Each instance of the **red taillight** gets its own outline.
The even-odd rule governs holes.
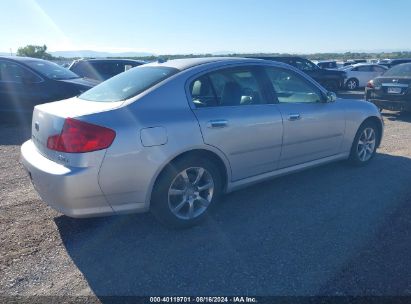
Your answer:
[[[111,129],[88,123],[71,118],[67,118],[64,123],[61,133],[56,135],[50,136],[47,141],[47,147],[52,150],[69,153],[81,153],[94,151],[108,148],[112,143],[116,135],[115,131],[111,130]]]
[[[372,80],[371,80],[367,83],[367,87],[370,88],[374,88],[374,85]]]

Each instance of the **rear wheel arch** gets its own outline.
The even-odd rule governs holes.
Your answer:
[[[229,168],[227,163],[223,160],[221,156],[214,152],[206,149],[192,149],[194,150],[189,150],[181,153],[176,156],[169,161],[160,171],[157,175],[153,184],[152,185],[150,193],[150,203],[152,198],[152,193],[157,183],[162,175],[176,162],[184,158],[190,158],[188,157],[197,158],[206,158],[210,160],[216,164],[218,168],[222,178],[222,190],[224,193],[228,185],[229,177]]]
[[[191,157],[206,158],[214,162],[217,166],[222,177],[224,190],[227,185],[228,181],[228,169],[226,165],[219,155],[209,150],[203,149],[196,149],[194,150],[190,150],[182,153],[172,159],[166,167],[176,161],[182,158]]]

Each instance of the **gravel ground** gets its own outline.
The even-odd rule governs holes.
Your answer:
[[[71,219],[52,210],[40,200],[19,162],[19,145],[30,136],[29,128],[5,123],[0,128],[0,295],[191,295],[195,294],[212,295],[230,294],[273,295],[411,295],[411,205],[411,186],[411,116],[392,112],[384,112],[386,127],[384,139],[376,157],[368,167],[354,168],[343,162],[327,165],[259,184],[226,196],[222,202],[203,224],[190,230],[170,231],[159,225],[150,214],[131,215],[91,219]]]

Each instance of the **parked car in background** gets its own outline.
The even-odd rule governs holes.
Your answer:
[[[323,69],[316,65],[311,61],[300,57],[287,56],[283,57],[254,57],[257,58],[281,62],[288,64],[295,67],[304,72],[310,76],[322,85],[329,90],[334,91],[344,88],[345,81],[346,77],[346,73],[343,71]]]
[[[0,112],[32,112],[35,105],[43,103],[65,99],[78,95],[97,84],[97,82],[80,78],[78,75],[54,63],[44,60],[25,57],[0,57]]]
[[[330,61],[320,61],[317,63],[317,67],[318,66],[323,69],[336,69],[338,68],[337,61],[332,60]]]
[[[365,92],[366,99],[374,104],[381,109],[404,111],[411,111],[411,63],[406,63],[404,64],[396,65],[387,71],[381,76],[375,78],[368,83]]]
[[[407,63],[411,62],[411,58],[402,58],[400,59],[385,59],[380,61],[379,64],[382,65],[386,66],[386,67],[390,68],[396,65],[400,64]]]
[[[85,217],[134,211],[141,212],[151,210],[160,221],[172,227],[187,227],[195,224],[205,217],[211,205],[218,203],[221,194],[273,177],[333,161],[348,159],[354,164],[364,165],[372,159],[380,143],[383,132],[382,118],[377,108],[371,103],[345,99],[337,99],[335,93],[327,91],[310,77],[297,69],[279,62],[255,59],[215,58],[182,59],[147,64],[117,75],[77,97],[63,101],[36,106],[33,116],[32,138],[21,146],[22,161],[42,199],[51,206],[72,217]]]
[[[343,66],[348,66],[360,63],[367,63],[367,60],[365,59],[352,59],[345,61],[343,64]]]
[[[69,68],[72,71],[82,77],[93,79],[100,81],[104,81],[112,77],[129,69],[146,63],[147,62],[137,60],[125,59],[81,59],[73,61]]]
[[[374,64],[354,64],[341,69],[347,73],[347,79],[345,84],[346,88],[350,90],[354,90],[360,87],[364,87],[367,85],[368,81],[374,78],[383,74],[387,69],[385,66]]]

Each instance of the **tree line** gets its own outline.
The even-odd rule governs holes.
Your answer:
[[[380,52],[376,53],[360,52],[330,53],[299,54],[298,56],[313,60],[327,60],[331,59],[335,60],[344,61],[351,59],[386,59],[407,58],[411,58],[411,51],[398,51],[396,52]],[[47,51],[47,45],[40,46],[36,45],[27,45],[27,46],[18,48],[16,55],[50,60],[79,59],[75,58],[54,57],[49,53]],[[200,57],[213,57],[213,54],[171,54],[169,55],[135,57],[128,57],[126,58],[149,61],[154,61],[161,58],[170,60],[174,59]],[[274,56],[287,56],[296,55],[298,54],[282,53],[231,53],[223,56],[234,57],[251,57]],[[122,58],[120,57],[109,57],[112,58]]]

